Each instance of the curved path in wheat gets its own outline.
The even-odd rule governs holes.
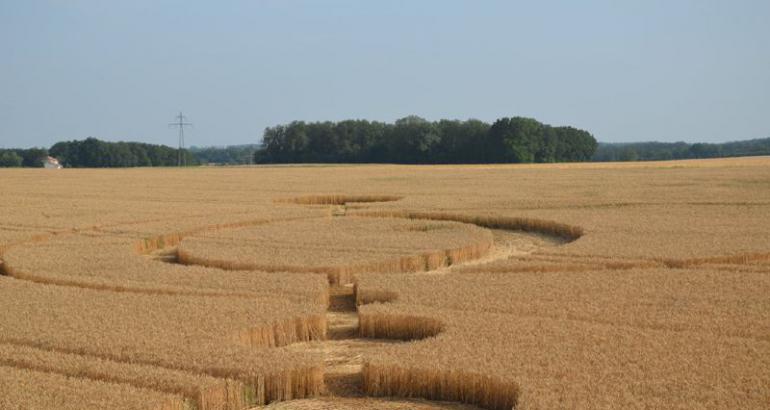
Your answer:
[[[330,280],[331,302],[326,316],[327,326],[327,340],[296,343],[281,348],[288,352],[321,353],[325,362],[324,377],[325,388],[321,397],[274,403],[268,408],[295,409],[380,409],[403,408],[426,409],[472,409],[477,407],[462,404],[401,398],[377,398],[365,397],[362,384],[362,369],[365,355],[377,355],[377,349],[393,343],[408,343],[401,340],[387,340],[363,338],[360,331],[354,289],[350,281]],[[492,243],[480,246],[469,239],[460,253],[455,249],[437,250],[438,262],[434,259],[421,260],[415,274],[432,275],[450,274],[458,267],[484,264],[528,254],[540,249],[562,243],[553,230],[562,229],[569,233],[571,228],[549,223],[545,221],[511,220],[503,221],[504,229],[493,229],[500,227],[501,222],[485,217],[462,216],[441,214],[426,214],[388,211],[383,213],[354,212],[356,217],[369,218],[401,218],[411,220],[433,220],[449,224],[454,223],[474,225],[490,232]],[[157,260],[174,263],[179,262],[179,253],[174,248],[188,235],[184,233],[172,233],[144,240],[136,245],[140,253],[149,253],[155,249],[154,255]],[[303,197],[297,201],[289,200],[300,205],[318,204],[329,207],[329,216],[347,218],[354,213],[348,213],[347,202],[351,202],[351,198],[339,197]],[[75,277],[58,284],[48,277],[29,278],[9,272],[5,273],[23,280],[110,291],[154,293],[145,289],[98,287]],[[247,222],[214,226],[193,231],[188,234],[248,226],[253,223]],[[353,198],[353,202],[395,201],[400,198],[392,196]],[[62,237],[75,236],[80,232],[63,232]],[[546,232],[543,234],[521,232],[517,229]],[[351,206],[351,210],[360,209],[361,205]],[[406,266],[405,271],[410,271],[411,264]],[[53,238],[58,233],[49,235]]]
[[[256,408],[290,410],[325,409],[442,409],[468,410],[480,408],[472,405],[450,402],[428,401],[420,399],[366,397],[362,385],[362,368],[365,355],[377,355],[377,349],[389,344],[409,342],[394,340],[364,338],[360,336],[354,289],[352,285],[336,285],[331,287],[331,303],[327,314],[328,340],[293,344],[283,348],[292,351],[310,351],[322,353],[325,359],[325,378],[326,390],[323,396],[318,398],[280,402]],[[494,246],[488,253],[480,258],[415,274],[424,275],[435,275],[450,274],[458,267],[478,265],[530,254],[536,250],[561,244],[563,240],[543,235],[496,229],[492,231],[494,239]]]
[[[317,409],[459,409],[469,410],[480,408],[474,405],[452,402],[430,401],[421,399],[397,397],[381,398],[367,397],[363,389],[362,369],[366,355],[376,355],[379,348],[396,343],[410,343],[404,340],[374,339],[361,336],[353,280],[343,280],[330,274],[330,304],[326,315],[327,325],[327,340],[296,343],[280,348],[290,352],[319,353],[324,357],[324,378],[325,388],[321,397],[272,403],[254,409],[277,409],[294,410]],[[446,275],[461,267],[476,266],[530,254],[540,249],[557,246],[571,240],[575,228],[542,221],[518,220],[514,219],[499,221],[486,217],[476,217],[467,215],[429,214],[406,212],[354,212],[359,206],[347,206],[351,203],[394,201],[401,198],[395,196],[359,197],[316,196],[279,200],[300,205],[314,205],[329,206],[329,217],[340,218],[358,217],[369,218],[401,218],[410,220],[443,221],[472,225],[489,231],[493,239],[492,246],[484,247],[483,252],[473,253],[457,262],[450,257],[443,262],[412,273],[419,275]],[[167,262],[209,266],[210,260],[187,257],[181,261],[177,249],[171,252],[160,250],[159,259]],[[226,269],[240,269],[234,265],[220,263],[210,265]],[[347,277],[351,279],[361,270]]]

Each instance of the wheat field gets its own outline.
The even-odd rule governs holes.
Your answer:
[[[0,181],[0,409],[152,409],[156,410],[265,409],[609,409],[642,408],[765,409],[770,407],[770,157],[628,163],[527,165],[407,166],[387,165],[75,170],[1,169]]]

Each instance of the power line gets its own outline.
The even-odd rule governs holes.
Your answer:
[[[178,166],[186,166],[186,158],[183,154],[184,146],[184,126],[192,126],[192,123],[186,122],[187,117],[181,112],[175,117],[177,121],[173,123],[169,123],[169,126],[178,127],[179,134],[178,139]]]

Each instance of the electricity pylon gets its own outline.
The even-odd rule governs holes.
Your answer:
[[[175,117],[177,121],[168,125],[170,126],[178,127],[179,132],[178,143],[178,166],[186,166],[186,158],[183,153],[184,147],[184,126],[192,126],[192,123],[186,122],[185,121],[187,118],[181,112]]]

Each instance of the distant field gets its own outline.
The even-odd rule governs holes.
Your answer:
[[[770,157],[686,161],[518,165],[422,166],[368,165],[76,170],[0,169],[0,408],[49,409],[92,409],[115,408],[172,410],[245,409],[406,409],[701,408],[767,409],[770,402]]]

